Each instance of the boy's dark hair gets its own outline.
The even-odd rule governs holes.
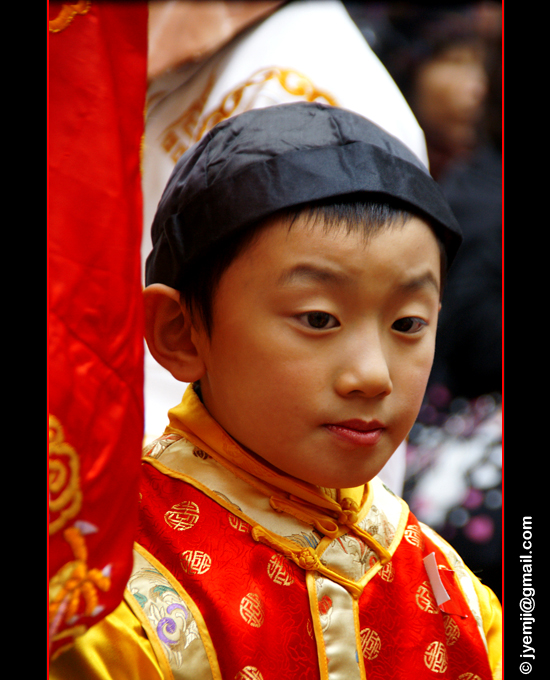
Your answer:
[[[320,223],[327,231],[344,227],[348,233],[354,231],[361,231],[366,240],[387,228],[403,226],[412,216],[420,217],[429,223],[427,219],[397,199],[375,195],[361,196],[351,195],[318,201],[279,211],[272,217],[278,217],[287,222],[290,230],[299,216],[313,223]],[[200,258],[189,263],[184,271],[179,290],[182,300],[186,305],[194,321],[199,321],[210,337],[213,329],[213,315],[216,290],[223,275],[235,259],[249,247],[268,222],[264,220],[243,231],[232,234],[216,244]],[[433,229],[441,255],[441,292],[443,289],[447,266],[446,253],[442,241]]]

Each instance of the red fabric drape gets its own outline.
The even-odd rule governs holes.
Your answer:
[[[147,60],[147,2],[106,2],[93,0],[69,3],[49,2],[48,221],[48,296],[49,533],[50,650],[55,654],[120,603],[131,566],[132,548],[137,519],[139,465],[143,433],[143,346],[140,261],[142,210],[140,148],[143,135]]]

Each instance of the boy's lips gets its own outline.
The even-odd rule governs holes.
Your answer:
[[[378,442],[386,428],[381,422],[376,420],[366,421],[359,419],[352,419],[335,423],[330,423],[323,425],[327,430],[341,439],[345,440],[353,444],[361,446],[372,446]]]

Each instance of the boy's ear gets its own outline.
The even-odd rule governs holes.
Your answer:
[[[190,316],[180,302],[180,295],[178,291],[163,284],[152,284],[144,289],[145,329],[145,338],[152,356],[178,380],[183,382],[190,383],[197,381],[204,375],[206,368],[194,342],[195,337],[194,328],[191,322]]]

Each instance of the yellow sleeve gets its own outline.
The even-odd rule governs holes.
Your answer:
[[[472,581],[479,600],[484,630],[487,642],[489,660],[494,680],[501,680],[502,676],[502,609],[498,599],[491,589],[484,585],[472,574]]]
[[[116,610],[77,639],[72,647],[63,653],[50,664],[50,680],[168,680],[159,665],[152,647],[141,624],[124,600]]]

